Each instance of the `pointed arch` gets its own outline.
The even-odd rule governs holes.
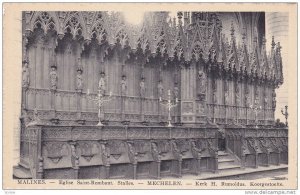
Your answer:
[[[59,22],[56,14],[54,13],[56,12],[43,12],[39,11],[33,13],[30,22],[30,30],[33,31],[34,31],[34,29],[38,27],[39,24],[42,29],[43,29],[44,33],[47,33],[48,30],[52,29],[58,32],[58,30]]]

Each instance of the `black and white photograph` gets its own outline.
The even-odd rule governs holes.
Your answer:
[[[290,38],[289,33],[291,16],[289,12],[251,11],[210,11],[203,9],[180,10],[178,6],[171,11],[152,10],[135,12],[128,10],[99,10],[53,11],[30,9],[20,12],[21,17],[19,34],[21,54],[18,65],[20,72],[17,86],[18,96],[14,97],[14,108],[12,160],[10,166],[4,168],[11,170],[11,179],[16,181],[33,180],[66,182],[76,180],[84,183],[118,181],[151,181],[166,185],[172,182],[211,180],[221,181],[244,180],[285,181],[289,179],[290,163],[290,155],[297,156],[296,152],[290,153],[290,130],[298,131],[290,128],[289,85],[297,85],[289,82],[290,66],[297,67],[289,59]]]

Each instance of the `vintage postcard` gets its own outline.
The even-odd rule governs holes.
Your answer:
[[[297,3],[3,3],[3,10],[3,189],[225,189],[294,190],[298,188],[297,130]]]

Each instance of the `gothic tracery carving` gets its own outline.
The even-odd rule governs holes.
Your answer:
[[[178,26],[175,20],[168,19],[168,14],[165,12],[149,13],[145,19],[143,27],[133,27],[124,22],[124,18],[120,12],[78,12],[74,11],[70,12],[60,11],[62,12],[26,12],[25,16],[26,32],[33,32],[35,28],[42,28],[45,33],[51,30],[57,31],[58,37],[61,39],[67,31],[72,34],[74,39],[77,36],[82,36],[84,40],[89,41],[94,37],[97,39],[99,44],[103,44],[106,40],[109,45],[114,45],[118,42],[123,47],[129,46],[134,50],[140,46],[144,52],[149,49],[153,55],[158,49],[162,53],[166,53],[173,59],[175,52],[178,58],[184,57],[186,61],[190,61],[194,57],[197,61],[200,59],[213,62],[218,56],[218,61],[222,61],[226,58],[225,69],[234,68],[237,70],[246,70],[249,74],[251,70],[259,76],[264,75],[263,72],[269,70],[267,78],[270,79],[275,75],[276,80],[275,85],[282,83],[282,75],[281,48],[280,43],[276,44],[273,38],[272,43],[272,48],[271,57],[266,57],[265,40],[263,37],[263,48],[260,53],[256,53],[257,47],[256,42],[249,55],[248,53],[245,38],[245,33],[242,34],[242,46],[238,47],[236,46],[234,25],[232,23],[231,32],[231,41],[226,41],[222,34],[222,23],[216,14],[205,12],[191,12],[191,22],[183,24],[182,19],[183,13],[178,11]],[[225,57],[220,53],[225,47]]]

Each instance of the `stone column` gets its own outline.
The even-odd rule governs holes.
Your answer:
[[[276,90],[277,98],[276,100],[277,102],[275,113],[275,119],[279,118],[281,121],[285,121],[285,120],[284,116],[280,113],[281,108],[285,108],[283,107],[288,104],[288,49],[288,43],[289,17],[288,13],[280,12],[266,12],[265,16],[266,26],[267,50],[270,51],[271,47],[272,36],[274,36],[274,38],[276,45],[279,41],[282,48],[281,53],[282,57],[283,69],[283,73],[284,81],[282,85]]]

